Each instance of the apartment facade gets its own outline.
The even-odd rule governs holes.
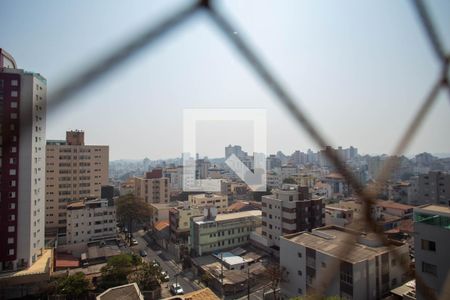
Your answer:
[[[308,188],[290,184],[284,184],[281,189],[277,189],[273,190],[271,195],[262,196],[262,235],[267,239],[270,246],[279,247],[279,242],[282,235],[308,230],[318,227],[323,226],[325,219],[325,208],[321,198],[311,199]]]
[[[392,248],[383,245],[374,234],[365,234],[335,226],[327,226],[312,230],[312,232],[302,232],[282,237],[280,241],[280,266],[286,279],[281,282],[281,293],[283,298],[290,298],[298,296],[304,296],[319,291],[326,296],[337,296],[343,299],[380,299],[389,294],[389,291],[407,281],[408,277],[400,265],[409,263],[409,250],[408,245],[400,242],[392,241]],[[329,284],[326,288],[320,285],[324,277],[330,275],[330,271],[335,273]],[[395,256],[394,252],[400,253],[401,261]],[[349,247],[350,251],[341,253],[345,247]],[[338,271],[331,268],[338,265]]]
[[[170,237],[170,240],[175,243],[187,243],[190,231],[190,219],[193,217],[202,216],[204,208],[190,206],[186,200],[185,204],[181,205],[177,207],[174,207],[169,210]]]
[[[46,152],[46,220],[45,222],[47,235],[57,233],[61,235],[65,235],[67,220],[67,215],[66,208],[69,203],[78,201],[87,197],[100,198],[101,194],[101,187],[108,184],[109,158],[109,146],[99,145],[85,145],[84,140],[84,131],[66,131],[66,140],[48,140]]]
[[[205,194],[195,194],[189,195],[188,200],[189,198],[189,205],[195,207],[214,206],[217,210],[218,213],[222,213],[226,211],[228,207],[228,197],[227,195],[207,193]]]
[[[204,216],[191,218],[190,231],[190,248],[193,253],[200,256],[205,254],[233,248],[246,244],[249,240],[250,233],[256,230],[256,228],[261,226],[261,211],[257,210],[234,213],[222,214],[216,214],[214,206],[211,208],[205,208],[205,212]]]
[[[18,69],[14,58],[0,47],[0,109],[1,114],[0,161],[1,170],[0,195],[0,270],[13,270],[30,267],[42,254],[44,249],[45,203],[45,144],[47,87],[46,79],[39,74]]]
[[[135,186],[134,191],[135,196],[139,198],[148,203],[169,203],[170,195],[169,178],[163,177],[163,173],[162,169],[155,169],[145,173],[144,177],[135,177],[134,182]]]
[[[434,204],[443,205],[450,205],[450,174],[443,172],[439,172],[433,171],[426,174],[421,174],[411,179],[410,182],[411,184],[409,188],[408,198],[409,204],[414,205]]]
[[[414,229],[415,269],[422,279],[437,295],[441,299],[450,299],[450,294],[442,295],[445,285],[449,275],[450,265],[449,252],[450,254],[450,245],[448,241],[450,240],[450,206],[428,205],[414,208]],[[417,283],[416,288],[416,296],[418,300],[426,299],[426,296],[421,285]]]
[[[83,200],[71,203],[67,205],[67,218],[66,243],[69,244],[86,243],[116,237],[116,209],[113,203],[113,201],[105,199],[92,199],[90,200]]]

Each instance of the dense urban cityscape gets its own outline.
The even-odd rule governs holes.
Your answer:
[[[133,159],[122,159],[112,152],[115,145],[91,139],[92,129],[76,117],[77,128],[56,125],[59,136],[50,140],[48,121],[52,112],[51,94],[44,70],[28,71],[28,67],[16,61],[15,52],[0,46],[0,185],[0,299],[59,299],[136,300],[176,299],[195,300],[236,299],[268,300],[287,299],[365,299],[404,300],[450,299],[450,154],[431,146],[429,151],[396,155],[367,153],[367,148],[360,145],[325,146],[288,151],[281,145],[269,153],[256,152],[256,145],[266,145],[266,138],[257,137],[257,120],[254,125],[254,149],[239,142],[232,143],[219,133],[207,142],[221,148],[222,155],[213,157],[201,151],[187,151],[186,128],[182,128],[185,148],[178,156],[168,152],[166,160],[153,153]],[[140,136],[133,126],[127,126],[125,117],[123,127],[138,139],[150,138],[150,143],[158,146],[175,137],[157,133],[166,123],[146,129],[148,136]],[[293,145],[303,144],[280,129],[276,134]],[[444,63],[446,67],[440,87],[448,88],[448,54]],[[98,119],[99,131],[111,132],[110,125]],[[378,143],[389,143],[381,137],[364,135],[365,139],[376,139]],[[435,134],[445,141],[448,128]],[[122,149],[140,147],[120,141]],[[237,48],[246,53],[245,46],[238,41]],[[237,110],[228,109],[224,114],[233,115]],[[219,120],[243,120],[236,116]],[[202,9],[211,10],[202,0]],[[396,153],[407,153],[401,146]],[[304,127],[309,123],[298,117]],[[117,140],[126,139],[117,133]],[[237,40],[240,33],[232,31]],[[274,79],[267,85],[276,86]],[[109,114],[107,108],[99,114]],[[258,65],[256,57],[251,62]]]

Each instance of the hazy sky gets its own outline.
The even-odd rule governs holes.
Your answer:
[[[237,33],[247,39],[327,137],[332,145],[356,146],[364,153],[390,153],[439,74],[439,66],[409,1],[258,1],[239,0],[216,3],[236,22]],[[110,145],[110,159],[148,157],[153,159],[179,156],[182,151],[182,113],[184,108],[266,108],[268,118],[268,149],[270,153],[280,150],[289,154],[297,149],[317,148],[253,73],[204,14],[200,14],[153,46],[146,48],[121,68],[105,77],[97,84],[79,94],[67,105],[47,117],[47,139],[64,139],[66,129],[84,129],[87,143]],[[5,0],[0,11],[0,46],[12,54],[21,68],[41,73],[47,78],[50,91],[103,55],[163,18],[186,1],[79,1],[47,1]],[[250,153],[253,130],[250,122],[200,122],[197,147],[201,155],[213,157],[223,156],[225,144],[240,144]],[[441,92],[439,99],[407,152],[450,152],[450,103],[447,94]],[[448,51],[450,44],[450,0],[427,2]]]

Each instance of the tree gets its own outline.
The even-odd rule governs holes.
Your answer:
[[[90,284],[88,279],[86,278],[84,273],[79,272],[74,274],[66,276],[57,280],[56,287],[56,293],[58,294],[69,295],[74,297],[78,297],[86,295],[88,293]]]
[[[295,180],[293,178],[289,177],[287,179],[286,177],[283,181],[284,184],[296,184]]]
[[[277,296],[276,292],[281,281],[283,281],[285,277],[285,270],[280,268],[280,266],[276,264],[272,264],[268,266],[267,265],[266,273],[265,273],[268,278],[270,282],[270,284],[273,294],[273,299],[277,299]]]
[[[137,271],[130,273],[128,277],[128,282],[136,282],[141,290],[147,291],[157,289],[160,285],[164,280],[161,273],[161,266],[147,262],[144,262]]]
[[[128,283],[127,277],[133,270],[133,259],[132,255],[128,254],[120,254],[122,255],[115,256],[108,259],[107,264],[101,268],[102,279],[101,277],[101,287],[105,289],[108,288]]]
[[[117,204],[117,219],[123,224],[128,225],[128,229],[130,234],[129,238],[129,242],[131,246],[131,238],[133,223],[142,223],[146,221],[151,215],[151,208],[147,203],[142,200],[137,198],[132,194],[128,194],[123,196],[119,197]]]

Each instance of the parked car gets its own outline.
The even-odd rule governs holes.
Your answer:
[[[144,250],[140,250],[140,256],[142,257],[146,257],[147,256],[147,252]]]
[[[159,262],[154,259],[151,263],[152,265],[156,267],[157,265],[159,267],[160,266]]]
[[[176,295],[180,295],[184,294],[184,290],[182,289],[181,285],[177,283],[172,283],[174,284],[170,285],[170,290],[172,294]]]
[[[132,238],[131,241],[131,243],[134,247],[134,245],[138,245],[138,243],[136,239]]]
[[[167,282],[171,279],[170,278],[167,272],[166,271],[162,271],[161,274],[161,281],[166,282]]]

